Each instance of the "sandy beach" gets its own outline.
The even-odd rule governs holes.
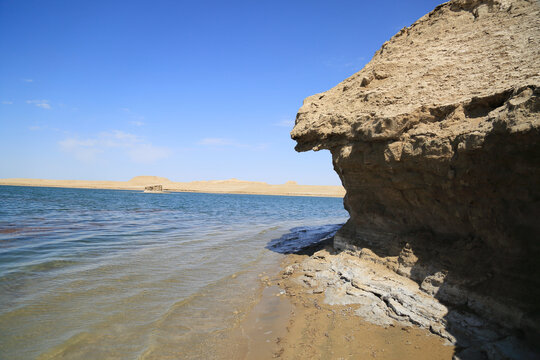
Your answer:
[[[175,192],[225,193],[234,194],[251,194],[268,195],[301,196],[342,197],[346,194],[344,188],[340,186],[300,185],[293,181],[289,181],[283,184],[274,185],[263,182],[254,182],[235,179],[183,182],[174,182],[164,177],[152,176],[137,176],[128,181],[103,181],[69,180],[30,179],[20,178],[0,179],[0,185],[46,187],[77,188],[100,189],[135,190],[143,191],[146,186],[162,185],[164,191]]]
[[[345,305],[330,305],[325,302],[325,294],[307,290],[305,286],[299,285],[300,273],[287,274],[287,268],[291,265],[298,265],[310,258],[306,255],[289,255],[284,262],[285,268],[279,275],[276,284],[284,289],[286,298],[294,306],[286,328],[286,336],[277,343],[276,355],[280,358],[287,359],[360,359],[423,359],[428,360],[441,359],[452,359],[454,348],[439,337],[427,330],[414,327],[400,325],[396,323],[383,326],[372,324],[356,314],[359,305],[355,304]]]
[[[259,290],[259,300],[241,319],[233,332],[217,342],[216,346],[224,358],[237,359],[369,359],[452,359],[455,348],[443,339],[427,330],[409,326],[403,326],[397,323],[380,326],[371,323],[354,314],[359,305],[330,305],[325,302],[325,294],[310,291],[298,281],[301,276],[298,272],[289,273],[287,269],[301,267],[313,257],[308,254],[292,254],[286,256],[282,263],[281,271],[270,276],[265,273],[259,275],[263,290]],[[317,253],[331,254],[333,250],[328,246]]]

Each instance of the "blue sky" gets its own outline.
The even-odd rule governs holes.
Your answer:
[[[296,153],[290,135],[296,113],[305,97],[327,90],[361,69],[384,41],[434,8],[440,1],[143,1],[54,1],[0,0],[0,153],[0,178],[21,177],[59,179],[126,180],[137,175],[157,175],[180,181],[236,178],[273,183],[295,180],[302,184],[339,184],[328,151]]]

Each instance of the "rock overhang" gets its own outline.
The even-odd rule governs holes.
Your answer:
[[[413,270],[403,273],[421,283],[435,272],[447,272],[446,289],[461,289],[461,301],[481,297],[485,306],[503,326],[506,317],[488,298],[495,299],[513,308],[513,319],[523,318],[523,324],[513,320],[511,327],[532,329],[530,333],[539,335],[538,325],[528,324],[538,310],[540,267],[537,260],[540,255],[540,119],[540,16],[539,1],[455,0],[441,5],[387,41],[363,69],[326,92],[307,97],[299,110],[291,136],[297,142],[296,151],[329,149],[332,153],[333,165],[347,192],[344,202],[351,219],[336,235],[336,247],[343,249],[368,249],[387,259],[396,258],[409,251],[414,254]],[[450,292],[440,291],[434,295],[450,303],[456,299]]]

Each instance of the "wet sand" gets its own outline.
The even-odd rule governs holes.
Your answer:
[[[452,359],[454,347],[445,344],[442,338],[422,329],[397,325],[383,326],[374,325],[355,315],[355,305],[344,306],[328,305],[324,303],[324,294],[310,294],[294,280],[294,275],[288,278],[282,271],[273,277],[262,276],[262,282],[265,287],[258,302],[243,320],[238,323],[234,336],[229,337],[222,343],[223,359],[267,359],[271,358],[288,359],[418,359]],[[288,255],[283,262],[283,269],[291,264],[302,262],[307,255]],[[234,354],[228,351],[235,348]]]
[[[310,196],[333,197],[343,197],[345,193],[343,186],[304,185],[300,185],[293,181],[289,181],[283,184],[270,184],[263,182],[244,181],[236,179],[183,182],[173,182],[166,178],[154,176],[137,176],[128,181],[103,181],[69,180],[29,179],[18,178],[4,179],[0,179],[0,185],[47,187],[80,188],[97,189],[134,190],[144,191],[145,186],[159,185],[163,185],[163,190],[173,192],[192,192],[238,194],[278,195],[291,196]]]

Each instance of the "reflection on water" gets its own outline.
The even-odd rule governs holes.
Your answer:
[[[177,193],[167,194],[147,194],[129,191],[12,187],[0,187],[0,354],[7,359],[46,359],[62,357],[73,359],[102,358],[211,358],[213,338],[222,336],[244,316],[258,295],[258,274],[275,267],[282,255],[264,248],[271,240],[280,238],[292,228],[298,228],[298,238],[322,237],[330,228],[321,225],[344,222],[346,215],[340,199],[325,198]]]

